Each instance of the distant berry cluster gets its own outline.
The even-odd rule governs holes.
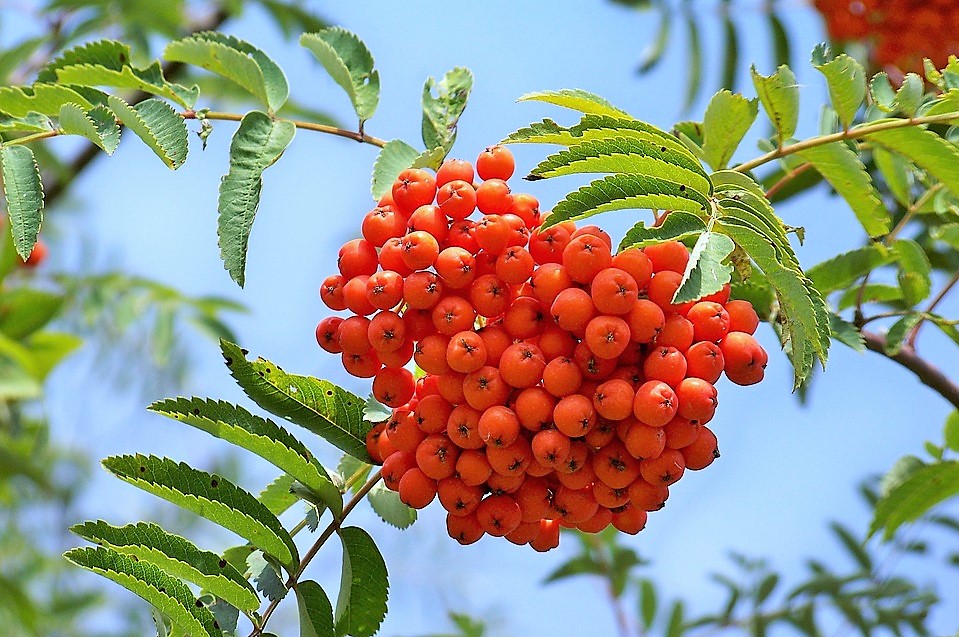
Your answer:
[[[437,498],[448,513],[448,534],[465,545],[490,534],[543,551],[558,546],[560,525],[595,533],[611,525],[626,533],[638,533],[646,524],[647,512],[660,509],[685,469],[703,469],[718,456],[716,436],[706,426],[718,405],[715,384],[723,372],[732,382],[746,386],[761,381],[768,355],[752,335],[760,322],[749,302],[729,299],[729,287],[696,302],[671,304],[689,259],[688,249],[677,241],[611,254],[611,238],[598,227],[563,222],[544,229],[536,198],[511,192],[507,182],[515,168],[510,151],[495,145],[481,154],[474,165],[481,182],[474,187],[474,166],[463,160],[448,160],[435,174],[415,168],[402,172],[391,190],[362,221],[363,238],[347,242],[339,252],[339,273],[325,279],[319,293],[329,309],[352,312],[352,316],[324,318],[316,328],[317,343],[328,352],[341,354],[344,368],[356,377],[373,378],[373,396],[393,410],[389,420],[371,429],[366,444],[386,483],[407,505],[421,509]],[[412,360],[425,375],[417,379],[407,367]]]

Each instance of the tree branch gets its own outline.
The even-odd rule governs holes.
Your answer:
[[[897,354],[890,354],[885,351],[886,340],[884,336],[863,329],[861,333],[864,338],[867,349],[880,354],[898,363],[915,374],[920,381],[935,391],[959,410],[959,385],[957,385],[935,366],[927,360],[918,355],[912,346],[904,345]]]

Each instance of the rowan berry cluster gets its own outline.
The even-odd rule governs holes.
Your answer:
[[[390,419],[372,429],[366,443],[370,454],[382,467],[384,483],[411,507],[424,508],[437,497],[447,511],[448,533],[463,545],[489,534],[545,551],[558,545],[560,525],[595,533],[611,525],[633,535],[644,527],[648,512],[660,509],[685,469],[703,469],[718,456],[716,437],[706,426],[717,408],[716,382],[723,373],[734,383],[748,385],[761,381],[768,356],[752,335],[760,321],[749,302],[729,299],[729,288],[696,302],[671,303],[689,259],[688,249],[677,241],[612,254],[610,237],[595,225],[580,228],[567,221],[542,230],[537,200],[528,194],[512,194],[506,182],[515,170],[510,151],[494,145],[478,157],[475,170],[482,181],[474,187],[474,168],[468,161],[448,160],[435,174],[413,168],[400,174],[391,191],[362,221],[363,238],[347,242],[339,252],[339,273],[325,279],[319,293],[332,310],[350,310],[351,317],[328,317],[318,324],[315,335],[323,350],[341,354],[344,367],[353,375],[373,378],[373,395],[393,410]],[[425,374],[417,380],[406,367],[412,359]]]
[[[903,72],[923,72],[922,60],[926,57],[932,59],[938,69],[945,66],[949,56],[959,50],[959,7],[954,0],[856,0],[852,1],[816,0],[815,6],[825,19],[830,38],[835,41],[868,40],[873,44],[870,57],[872,62],[879,67],[893,66]]]

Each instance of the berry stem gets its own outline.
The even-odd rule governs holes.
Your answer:
[[[861,138],[873,133],[900,128],[937,123],[943,123],[959,119],[959,112],[950,112],[931,116],[895,119],[874,124],[863,125],[847,130],[827,135],[818,136],[783,146],[751,160],[738,165],[732,170],[745,173],[773,160],[812,148],[836,142]]]
[[[333,519],[302,558],[296,570],[290,575],[285,584],[287,589],[294,588],[298,580],[308,565],[317,554],[320,549],[333,534],[339,530],[344,520],[357,505],[381,479],[381,472],[377,470],[344,506],[341,514]],[[277,599],[271,602],[264,612],[260,621],[250,633],[248,637],[258,637],[263,634],[266,625],[281,600]]]
[[[959,387],[932,363],[918,355],[911,345],[905,344],[896,355],[885,352],[886,338],[879,334],[865,330],[861,331],[867,349],[885,356],[898,363],[915,374],[922,383],[930,387],[959,410]]]
[[[300,120],[288,120],[298,128],[342,137],[381,148],[385,146],[386,141],[366,134],[362,132],[352,131],[336,127]],[[188,110],[181,113],[181,117],[185,119],[202,119],[240,122],[243,118],[243,114],[212,111],[208,111],[201,114],[194,110]]]

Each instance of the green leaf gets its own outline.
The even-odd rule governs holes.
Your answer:
[[[590,92],[579,89],[562,89],[557,91],[546,91],[529,93],[520,97],[517,101],[539,101],[588,114],[604,115],[616,118],[632,118],[629,114],[611,104],[606,100]]]
[[[251,111],[244,116],[231,141],[229,171],[220,183],[218,203],[218,232],[220,252],[225,268],[241,288],[245,283],[245,271],[249,237],[260,200],[264,171],[278,160],[292,141],[296,130],[294,123],[283,120],[275,120],[265,113],[258,111]]]
[[[363,407],[363,415],[364,419],[372,423],[377,423],[389,420],[392,414],[392,410],[378,401],[371,393]]]
[[[947,417],[944,429],[944,436],[945,446],[953,451],[959,452],[959,410],[955,410]]]
[[[44,197],[39,168],[31,149],[22,145],[4,146],[0,150],[0,163],[2,170],[3,188],[16,251],[24,261],[29,257],[37,240],[41,225]]]
[[[890,262],[891,258],[887,249],[881,243],[872,243],[864,247],[840,254],[818,264],[807,270],[806,274],[820,292],[824,295],[847,288],[873,270]]]
[[[837,304],[837,309],[841,311],[855,306],[859,303],[868,303],[872,302],[885,303],[897,307],[904,307],[901,302],[902,298],[902,293],[898,285],[876,284],[870,283],[866,285],[849,289],[842,294]]]
[[[108,155],[112,155],[119,143],[120,137],[120,130],[113,112],[104,106],[98,106],[86,111],[77,104],[70,103],[62,106],[59,115],[59,124],[65,133],[81,135],[89,140],[105,151]]]
[[[861,568],[865,572],[871,572],[873,568],[872,559],[864,548],[861,542],[857,540],[847,528],[836,522],[832,522],[830,526],[833,532],[849,553]]]
[[[365,531],[357,527],[340,528],[339,534],[343,548],[343,560],[340,590],[337,601],[335,617],[336,634],[357,637],[372,637],[377,631],[386,613],[388,592],[388,577],[385,563],[370,535]]]
[[[563,563],[549,574],[543,581],[545,583],[550,583],[578,575],[587,574],[592,574],[601,575],[605,572],[603,567],[589,554],[584,553],[576,556]]]
[[[935,240],[944,242],[954,249],[959,251],[959,223],[952,223],[935,227],[930,230],[930,236]]]
[[[894,356],[899,353],[908,334],[923,318],[922,313],[914,312],[903,316],[890,327],[887,333],[884,348],[885,353],[890,356]]]
[[[866,95],[866,85],[865,72],[861,64],[855,59],[844,53],[833,58],[829,47],[824,44],[818,44],[814,49],[812,55],[812,65],[825,76],[834,110],[838,115],[845,129],[851,125]]]
[[[581,118],[580,122],[571,127],[562,127],[552,120],[545,119],[528,127],[520,129],[509,135],[502,143],[539,143],[572,146],[591,140],[619,137],[632,137],[666,148],[678,154],[683,155],[691,162],[697,162],[696,157],[682,141],[650,124],[631,118],[587,114]]]
[[[552,213],[543,225],[547,227],[568,220],[578,220],[605,212],[624,209],[648,209],[682,211],[704,214],[710,209],[709,201],[702,195],[690,188],[667,180],[639,175],[617,174],[593,182],[569,194],[554,206]]]
[[[157,608],[191,636],[207,635],[211,637],[221,637],[222,633],[215,625],[214,617],[206,608],[199,604],[186,584],[164,573],[156,566],[144,561],[139,561],[110,549],[89,547],[72,549],[64,553],[64,557],[74,564],[98,574],[123,586]]]
[[[666,637],[681,637],[684,633],[684,604],[682,600],[674,602],[668,621],[666,629]]]
[[[295,588],[299,612],[300,632],[300,637],[334,637],[335,633],[332,604],[322,587],[316,581],[306,580],[296,583]]]
[[[185,162],[188,151],[188,132],[185,122],[172,107],[160,100],[152,98],[131,106],[118,97],[111,95],[108,99],[110,108],[121,122],[134,133],[170,168],[175,170]]]
[[[879,501],[876,507],[869,534],[873,535],[881,530],[886,541],[890,540],[901,525],[916,520],[938,504],[959,493],[959,461],[945,461],[922,466],[913,472]]]
[[[897,155],[876,147],[872,154],[877,167],[891,193],[901,205],[908,208],[912,203],[912,176],[907,162]]]
[[[644,628],[648,631],[652,626],[655,619],[657,607],[657,597],[656,590],[653,584],[650,580],[643,578],[640,582],[639,600],[640,602],[640,613]]]
[[[63,105],[69,103],[75,103],[87,110],[95,106],[76,90],[69,87],[50,83],[37,83],[30,87],[10,86],[0,87],[0,112],[15,118],[26,118],[37,113],[44,115],[54,116],[58,115]]]
[[[264,488],[256,498],[267,507],[275,516],[279,516],[300,500],[291,490],[295,482],[294,478],[286,474],[281,474]]]
[[[706,162],[716,170],[725,168],[758,114],[758,102],[754,99],[747,99],[740,94],[722,90],[714,95],[708,104],[703,121],[704,131],[704,142],[702,148]]]
[[[29,372],[39,381],[43,382],[52,370],[67,356],[83,344],[83,339],[75,334],[63,332],[42,331],[30,335],[26,340],[25,344],[30,356]]]
[[[267,553],[274,556],[291,569],[298,561],[296,548],[290,536],[271,512],[253,496],[224,478],[195,469],[185,464],[168,459],[137,454],[109,457],[102,462],[105,468],[122,480],[201,516],[239,535]]]
[[[0,133],[9,132],[47,132],[55,130],[49,117],[38,113],[29,113],[23,117],[11,117],[6,115],[0,114]]]
[[[875,105],[882,111],[888,113],[895,113],[900,111],[910,117],[914,116],[922,102],[925,91],[925,86],[921,77],[914,73],[907,73],[898,90],[894,90],[886,72],[880,72],[873,76],[870,82],[870,91]]]
[[[281,575],[280,567],[273,558],[266,555],[261,551],[254,551],[247,558],[250,572],[258,590],[271,602],[279,601],[285,597],[288,591]]]
[[[168,61],[180,62],[203,68],[234,82],[256,97],[273,112],[282,107],[289,95],[289,88],[282,70],[263,52],[249,43],[218,32],[207,31],[196,33],[167,45],[163,55]]]
[[[371,53],[359,37],[353,33],[340,27],[332,27],[313,33],[304,33],[299,40],[300,44],[310,50],[335,81],[346,92],[361,123],[372,117],[378,105],[380,88],[379,73],[374,68],[374,61]]]
[[[866,349],[864,339],[860,331],[853,325],[834,313],[830,313],[829,317],[830,323],[830,331],[833,339],[844,344],[858,352],[864,352]]]
[[[386,143],[379,153],[374,163],[371,185],[371,195],[377,200],[391,191],[392,186],[399,174],[404,170],[412,166],[413,162],[419,157],[420,153],[410,145],[397,138]]]
[[[636,72],[640,74],[645,74],[652,70],[661,60],[666,49],[671,31],[671,22],[672,12],[669,6],[661,5],[659,9],[660,16],[655,38],[648,43],[641,56],[640,62]]]
[[[255,416],[241,407],[222,401],[205,400],[198,398],[178,398],[155,402],[149,406],[150,410],[192,426],[256,454],[270,462],[294,478],[320,497],[321,501],[338,515],[342,512],[342,496],[332,483],[322,466],[318,464],[304,444],[272,421]]]
[[[864,139],[891,152],[896,153],[910,160],[940,181],[954,193],[959,193],[959,152],[954,145],[931,131],[916,127],[902,127],[879,131],[865,135]],[[897,121],[895,120],[877,120],[868,124],[873,125],[886,121]]]
[[[590,173],[624,173],[646,176],[670,181],[687,186],[705,197],[711,195],[711,183],[699,163],[684,153],[678,153],[657,143],[630,137],[611,138],[588,140],[546,158],[531,171],[527,179],[533,180],[573,174]]]
[[[456,140],[457,124],[465,109],[473,83],[472,73],[467,68],[456,67],[446,73],[441,81],[437,83],[431,76],[425,83],[422,95],[422,138],[427,149],[443,148],[447,154]],[[437,93],[434,97],[434,88]]]
[[[730,282],[734,266],[724,262],[736,246],[728,236],[713,232],[704,232],[697,240],[693,248],[679,287],[676,291],[672,300],[673,303],[683,303],[696,300],[719,291],[726,284]]]
[[[21,287],[0,291],[0,332],[13,339],[17,340],[22,339],[42,328],[57,316],[65,300],[63,295],[32,288]]]
[[[359,490],[367,479],[372,469],[372,465],[349,454],[344,454],[338,463],[336,472],[340,478],[337,481],[341,489],[345,489],[346,482],[349,482],[354,493]]]
[[[327,381],[309,377],[288,374],[270,361],[260,358],[255,361],[248,361],[238,346],[221,340],[221,348],[228,368],[245,393],[261,407],[295,423],[322,437],[345,452],[363,461],[369,461],[365,441],[366,435],[371,425],[363,419],[362,412],[364,401],[357,396]]]
[[[931,265],[925,252],[919,244],[910,239],[897,239],[892,246],[892,252],[899,265],[898,280],[906,304],[911,307],[915,305],[927,297],[931,290]]]
[[[96,522],[90,521],[69,528],[73,533],[95,544],[108,547],[126,555],[154,564],[170,575],[193,583],[242,610],[256,610],[261,602],[253,588],[241,573],[215,553],[202,550],[185,538],[168,533],[157,525],[144,522],[117,527],[101,520]]]
[[[401,529],[409,528],[417,519],[417,511],[403,503],[399,498],[398,493],[387,488],[382,482],[378,482],[370,491],[368,497],[371,506],[374,511],[383,521],[392,526]]]
[[[752,79],[761,102],[777,133],[777,138],[780,144],[786,139],[792,137],[795,132],[798,120],[799,106],[799,87],[794,74],[787,65],[781,65],[773,75],[765,76],[758,73],[754,66],[751,69]]]
[[[757,587],[755,593],[755,600],[757,605],[761,605],[765,601],[766,601],[775,589],[779,582],[779,576],[775,573],[770,573],[764,577]]]
[[[647,228],[643,222],[639,222],[628,231],[620,243],[618,252],[633,247],[638,247],[666,241],[681,241],[687,238],[699,235],[706,231],[706,224],[699,216],[682,211],[675,211],[668,214],[660,225]]]
[[[888,212],[873,184],[870,175],[856,153],[842,142],[835,142],[807,149],[798,153],[801,158],[811,163],[814,167],[847,202],[870,237],[880,236],[888,232],[890,220]]]

